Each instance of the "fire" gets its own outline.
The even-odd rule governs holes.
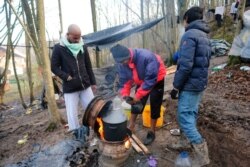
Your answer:
[[[96,119],[99,125],[99,127],[98,131],[100,135],[101,140],[104,140],[104,134],[103,123],[101,119],[102,118],[97,117],[99,118]]]
[[[125,148],[128,149],[131,147],[131,143],[129,139],[130,138],[127,138],[124,144]]]

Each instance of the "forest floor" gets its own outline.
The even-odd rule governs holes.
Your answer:
[[[215,72],[210,71],[208,87],[205,92],[200,106],[198,122],[198,126],[202,134],[207,139],[209,150],[209,154],[211,161],[209,167],[224,166],[237,167],[241,166],[246,167],[250,164],[250,89],[250,71],[244,71],[239,69],[244,65],[250,66],[250,64],[240,64],[222,69]],[[39,109],[38,104],[33,106],[32,112],[28,112],[22,108],[19,102],[8,102],[9,109],[0,111],[0,166],[4,166],[8,164],[16,164],[21,166],[19,162],[28,158],[33,154],[54,146],[61,141],[72,139],[72,137],[63,126],[52,132],[46,131],[49,123],[49,113],[45,110]],[[173,162],[179,153],[171,150],[165,149],[167,144],[178,140],[179,136],[175,136],[171,135],[170,130],[178,127],[175,116],[177,105],[177,101],[171,100],[168,94],[172,87],[173,73],[166,78],[167,97],[164,103],[166,110],[164,114],[164,127],[158,129],[156,133],[156,141],[148,148],[156,159],[159,167],[174,166]],[[145,166],[145,161],[147,157],[140,155],[133,150],[130,154],[125,166],[129,167],[136,166]],[[142,125],[142,118],[138,117],[135,133],[142,140],[148,129]],[[223,63],[227,61],[227,56],[214,58],[211,61],[211,67]],[[58,109],[66,120],[65,112],[65,108]],[[24,144],[18,144],[19,139],[24,139]],[[193,153],[190,152],[191,158]],[[172,124],[165,125],[170,122]]]

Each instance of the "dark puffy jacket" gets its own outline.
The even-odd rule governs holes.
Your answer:
[[[66,93],[70,93],[86,89],[87,88],[91,85],[95,85],[96,83],[93,71],[92,72],[92,67],[88,51],[86,47],[84,47],[84,54],[80,51],[77,56],[77,58],[75,58],[69,49],[61,44],[56,44],[54,47],[52,55],[51,64],[51,69],[54,74],[60,77],[63,81],[63,92]],[[70,75],[73,79],[69,81],[67,81],[67,79]]]
[[[174,79],[173,86],[179,90],[192,91],[203,91],[207,87],[209,62],[211,54],[211,49],[210,42],[208,38],[209,28],[207,24],[202,20],[199,20],[192,22],[187,26],[186,31],[183,36],[181,40],[179,51],[179,58],[177,64],[177,70]]]

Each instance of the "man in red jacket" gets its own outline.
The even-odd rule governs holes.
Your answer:
[[[110,50],[116,63],[118,63],[120,91],[121,96],[128,101],[129,98],[131,104],[132,104],[131,115],[129,126],[129,129],[134,130],[135,124],[136,119],[138,114],[141,114],[143,110],[149,96],[150,96],[151,118],[151,130],[147,134],[144,144],[147,145],[151,144],[155,139],[155,132],[156,122],[160,115],[160,110],[162,103],[163,96],[164,90],[164,79],[166,72],[164,64],[160,57],[149,50],[136,48],[137,49],[129,49],[126,47],[118,44],[111,48]],[[136,85],[136,91],[134,97],[130,99],[130,92],[133,85]],[[132,107],[135,106],[141,106],[137,103],[141,104],[142,107]]]

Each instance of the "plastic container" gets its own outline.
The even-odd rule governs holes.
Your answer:
[[[150,105],[146,105],[143,111],[142,116],[143,122],[143,126],[147,127],[151,127],[151,114]],[[163,119],[165,108],[162,106],[161,105],[160,117],[158,118],[156,123],[156,127],[161,127],[163,124]]]
[[[129,120],[131,115],[131,105],[127,103],[125,102],[127,101],[123,101],[121,105],[122,105],[122,109],[127,118],[127,120]]]
[[[180,153],[175,161],[175,167],[190,167],[192,166],[190,158],[188,154],[188,152],[184,151]]]

